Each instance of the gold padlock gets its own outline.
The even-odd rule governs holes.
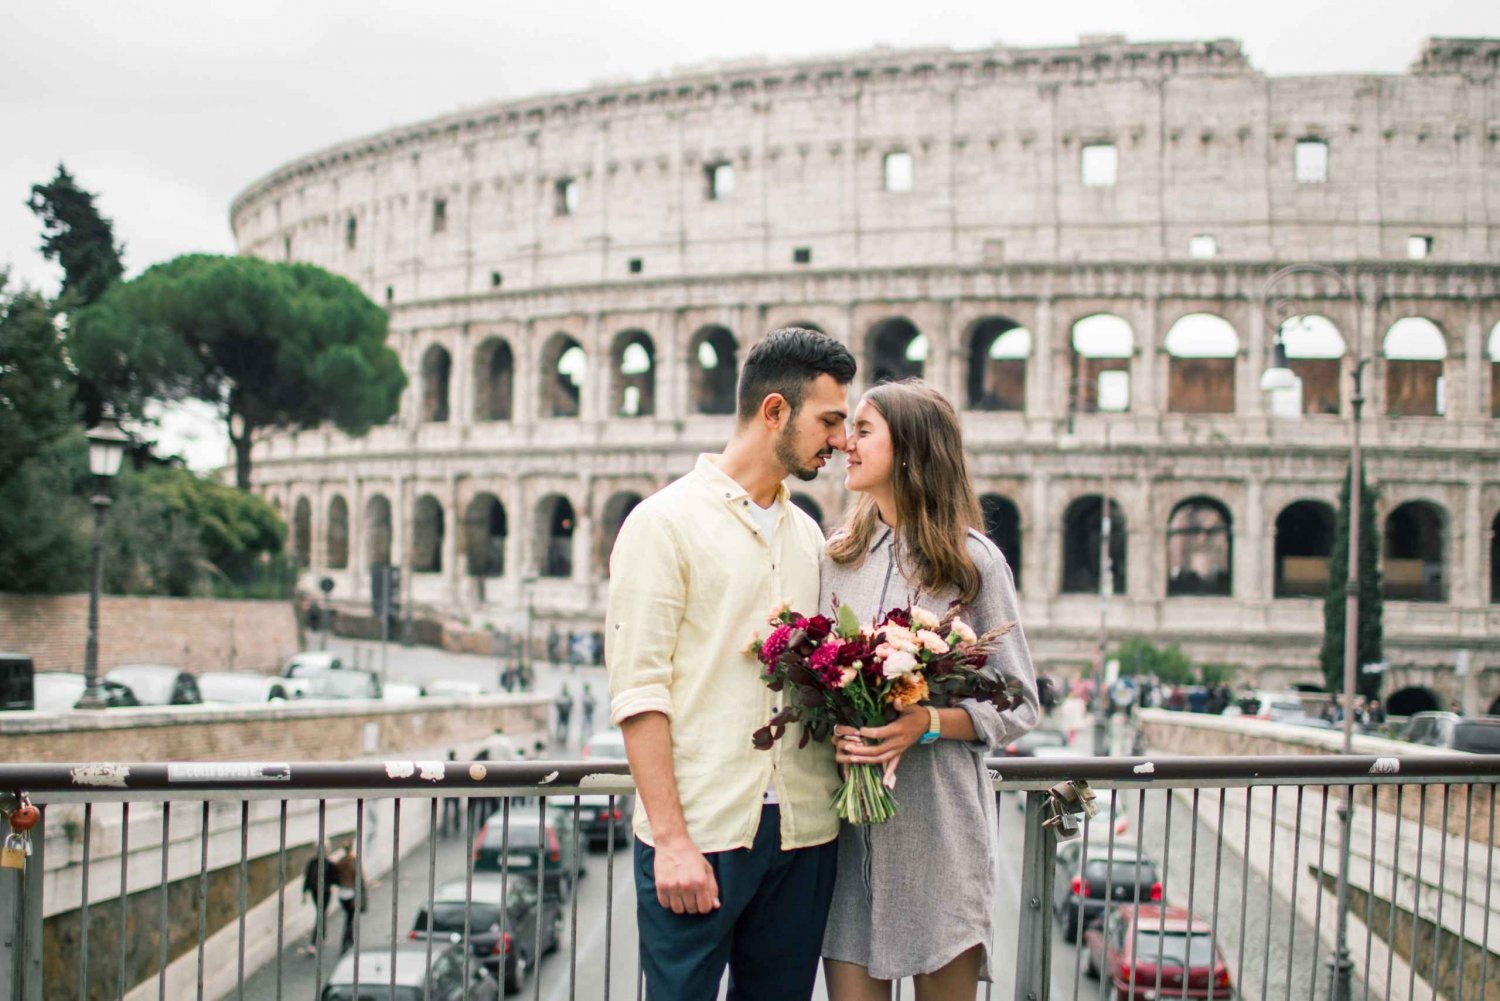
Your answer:
[[[3,846],[0,850],[0,868],[21,870],[25,868],[26,854],[25,840],[17,834],[11,834],[6,838]]]

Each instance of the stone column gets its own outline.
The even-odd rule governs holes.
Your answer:
[[[1377,330],[1377,291],[1370,280],[1356,284],[1358,297],[1357,309],[1358,313],[1357,348],[1353,356],[1367,358],[1370,363],[1366,366],[1362,382],[1365,400],[1362,419],[1368,423],[1384,417],[1386,409],[1385,364],[1380,352],[1383,332]]]
[[[1054,353],[1057,349],[1057,336],[1053,300],[1049,296],[1039,300],[1036,306],[1035,323],[1031,330],[1033,341],[1028,374],[1025,413],[1033,421],[1057,415],[1054,407],[1055,359]]]
[[[455,474],[449,476],[448,491],[448,511],[445,515],[443,546],[443,567],[451,601],[460,606],[468,605],[468,595],[464,592],[463,583],[467,568],[460,565],[461,550],[459,542],[463,529],[463,520],[459,497],[460,489],[460,477]]]
[[[461,328],[452,349],[452,364],[450,376],[450,424],[465,428],[475,423],[473,411],[473,346],[471,336],[471,325],[466,323]]]
[[[1260,389],[1260,379],[1263,372],[1271,363],[1269,339],[1266,325],[1264,301],[1257,294],[1251,297],[1248,302],[1244,349],[1241,353],[1237,382],[1236,412],[1243,415],[1262,416],[1267,412],[1267,401]]]
[[[1031,476],[1031,516],[1022,523],[1021,529],[1023,570],[1019,592],[1022,598],[1044,599],[1060,591],[1061,558],[1053,550],[1053,534],[1057,513],[1051,504],[1051,476],[1047,471],[1038,471]]]
[[[586,421],[603,422],[611,419],[610,400],[613,362],[609,332],[604,330],[603,314],[596,313],[591,317],[587,351],[589,356],[585,384],[581,391],[580,408],[580,419]]]
[[[1268,559],[1274,559],[1273,551],[1267,552],[1266,539],[1274,533],[1268,533],[1265,521],[1263,486],[1259,477],[1252,477],[1247,481],[1246,502],[1243,517],[1231,535],[1234,582],[1232,593],[1237,600],[1258,603],[1267,600],[1269,596],[1266,586]]]
[[[1452,533],[1448,553],[1454,564],[1453,585],[1448,596],[1450,604],[1461,607],[1483,605],[1485,597],[1482,576],[1487,554],[1482,548],[1488,540],[1484,531],[1481,507],[1481,483],[1472,479],[1465,487],[1462,511],[1453,519],[1460,528]]]
[[[1464,332],[1464,350],[1462,362],[1462,380],[1464,391],[1464,398],[1461,408],[1456,399],[1449,399],[1448,416],[1455,419],[1487,420],[1483,378],[1487,360],[1484,353],[1483,332],[1479,302],[1471,300]]]
[[[349,596],[352,601],[369,596],[367,543],[365,529],[363,481],[351,474],[347,480],[348,502],[348,518],[347,522],[348,542],[348,561],[346,575],[349,582]]]
[[[505,574],[518,589],[522,579],[534,573],[533,561],[534,545],[532,537],[532,514],[526,500],[524,481],[521,476],[515,476],[505,497],[508,533],[505,544]]]
[[[1137,343],[1136,357],[1132,367],[1131,410],[1138,415],[1155,416],[1166,409],[1165,395],[1159,387],[1164,384],[1164,368],[1167,363],[1159,334],[1159,300],[1154,291],[1149,291],[1143,299],[1141,313],[1142,321],[1140,329],[1136,331]]]

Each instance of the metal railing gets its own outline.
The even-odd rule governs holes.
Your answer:
[[[642,998],[631,882],[620,888],[632,788],[624,762],[391,762],[379,764],[202,763],[0,766],[0,806],[9,817],[22,796],[41,808],[21,871],[0,868],[0,1000],[217,998],[484,998],[514,989],[534,1000]],[[1500,758],[1428,755],[1401,759],[1364,757],[994,759],[997,893],[988,999],[1167,997],[1323,998],[1342,994],[1337,969],[1349,970],[1347,998],[1500,998],[1500,933],[1491,938],[1495,804]],[[1098,812],[1077,820],[1077,837],[1059,843],[1056,798],[1088,785]],[[346,842],[354,848],[353,881],[322,864]],[[1350,845],[1338,845],[1337,810],[1353,809]],[[324,891],[340,880],[353,883],[350,907]],[[346,923],[352,962],[330,932]],[[1349,880],[1339,883],[1338,853],[1347,848]],[[311,905],[301,888],[312,872]]]

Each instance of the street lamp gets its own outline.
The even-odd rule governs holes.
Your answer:
[[[98,606],[102,580],[104,520],[111,501],[105,491],[109,480],[118,473],[129,439],[122,431],[110,408],[106,405],[97,425],[87,433],[90,470],[96,480],[96,492],[90,500],[96,514],[92,546],[92,570],[85,659],[85,689],[75,707],[79,709],[98,709],[106,707],[98,686]]]
[[[1352,754],[1355,689],[1358,665],[1360,530],[1363,479],[1360,445],[1360,419],[1363,402],[1362,373],[1369,359],[1363,358],[1359,302],[1354,290],[1342,274],[1323,265],[1304,263],[1283,267],[1270,276],[1263,289],[1268,324],[1274,324],[1273,361],[1262,377],[1261,388],[1268,391],[1294,387],[1297,379],[1289,368],[1280,329],[1297,311],[1295,300],[1287,296],[1273,297],[1273,288],[1292,274],[1315,274],[1334,281],[1354,307],[1353,359],[1349,459],[1350,489],[1344,651],[1343,707],[1343,754]],[[1352,966],[1347,944],[1352,803],[1347,798],[1338,810],[1341,826],[1339,861],[1336,948],[1330,964],[1331,1001],[1350,1001]]]

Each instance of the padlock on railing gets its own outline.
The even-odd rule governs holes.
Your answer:
[[[22,834],[12,833],[6,837],[0,852],[0,869],[24,870],[28,851],[26,839]]]
[[[1048,816],[1043,822],[1043,827],[1053,830],[1058,841],[1072,840],[1081,834],[1077,816],[1084,815],[1091,818],[1097,815],[1098,809],[1094,793],[1085,780],[1070,780],[1056,785],[1047,791],[1047,804]]]
[[[0,869],[24,869],[26,859],[31,856],[30,830],[40,818],[40,813],[23,791],[13,795],[6,795],[0,809],[6,814],[11,830],[0,847]]]

